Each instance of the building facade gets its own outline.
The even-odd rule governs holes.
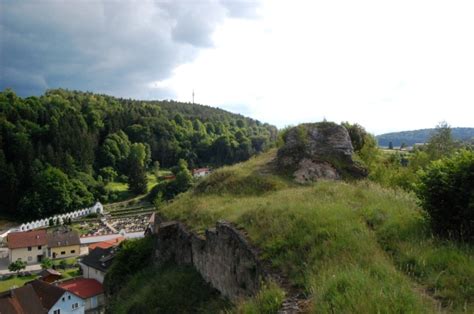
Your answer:
[[[20,260],[25,261],[29,264],[33,264],[41,262],[44,257],[47,256],[47,234],[46,230],[34,230],[36,231],[20,232],[13,232],[8,234],[7,239],[7,244],[9,251],[9,262],[11,263]]]

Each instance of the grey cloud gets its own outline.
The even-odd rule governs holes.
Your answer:
[[[221,0],[222,5],[226,8],[229,16],[236,18],[254,18],[258,17],[258,7],[259,9],[261,4],[259,1],[245,0]]]
[[[147,85],[151,82],[168,78],[174,68],[180,64],[192,61],[201,48],[212,46],[212,34],[216,27],[228,16],[246,18],[252,15],[244,12],[250,11],[248,2],[241,2],[241,10],[238,2],[203,0],[195,2],[185,1],[127,1],[117,2],[104,0],[100,1],[14,1],[2,0],[0,4],[0,90],[10,86],[20,95],[38,95],[46,89],[59,87],[100,92],[126,97],[147,98],[156,98],[173,97],[172,91],[161,89],[150,89]]]

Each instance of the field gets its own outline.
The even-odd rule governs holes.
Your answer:
[[[198,232],[213,226],[218,219],[226,219],[245,229],[251,241],[261,249],[261,257],[277,269],[288,275],[292,284],[310,298],[310,311],[317,313],[397,313],[474,312],[474,250],[472,246],[439,240],[431,235],[426,214],[418,207],[416,197],[401,190],[387,189],[369,181],[349,182],[322,181],[309,185],[301,186],[293,183],[286,178],[273,175],[269,163],[275,155],[274,151],[240,164],[219,170],[203,181],[192,191],[179,196],[174,202],[160,209],[160,213],[170,219],[182,220]]]
[[[0,280],[0,292],[6,291],[10,289],[15,287],[19,287],[23,286],[26,282],[32,281],[38,277],[37,275],[32,275],[30,276],[13,276],[12,278],[4,280]]]
[[[37,275],[19,276],[14,276],[8,279],[2,280],[0,280],[0,292],[6,291],[12,288],[24,286],[23,285],[28,282],[36,279],[40,276]],[[62,279],[66,279],[78,276],[79,274],[79,268],[70,268],[65,270],[59,269],[58,270],[62,275]]]
[[[109,182],[105,187],[106,190],[114,196],[110,199],[110,203],[117,202],[121,202],[127,200],[133,199],[134,197],[132,193],[128,189],[128,184],[121,182]],[[157,177],[153,174],[148,171],[147,176],[148,181],[147,184],[148,192],[158,183]],[[159,173],[160,176],[164,176],[172,173],[168,170],[160,170]]]

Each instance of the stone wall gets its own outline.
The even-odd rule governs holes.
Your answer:
[[[227,222],[218,222],[215,228],[210,229],[205,232],[205,237],[201,237],[194,233],[188,231],[182,223],[171,221],[173,222],[157,223],[155,229],[156,240],[155,251],[155,262],[159,265],[164,265],[168,263],[174,263],[180,265],[193,265],[206,281],[231,300],[236,300],[254,295],[259,289],[261,282],[264,277],[264,272],[256,253],[243,236],[237,229]]]

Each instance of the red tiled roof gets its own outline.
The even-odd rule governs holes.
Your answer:
[[[22,232],[12,232],[8,234],[7,238],[8,248],[13,249],[30,247],[37,246],[46,245],[47,241],[46,234],[47,234],[46,230],[42,229],[43,230],[37,230]]]
[[[67,281],[62,282],[58,285],[62,288],[84,299],[90,298],[103,293],[103,287],[101,283],[94,279],[78,278]]]
[[[89,245],[89,250],[92,250],[98,247],[105,249],[115,246],[119,244],[123,241],[125,240],[125,238],[121,236],[114,239],[100,242],[94,243]]]
[[[31,285],[27,285],[0,294],[0,314],[46,314],[47,310],[43,308],[40,299]]]

